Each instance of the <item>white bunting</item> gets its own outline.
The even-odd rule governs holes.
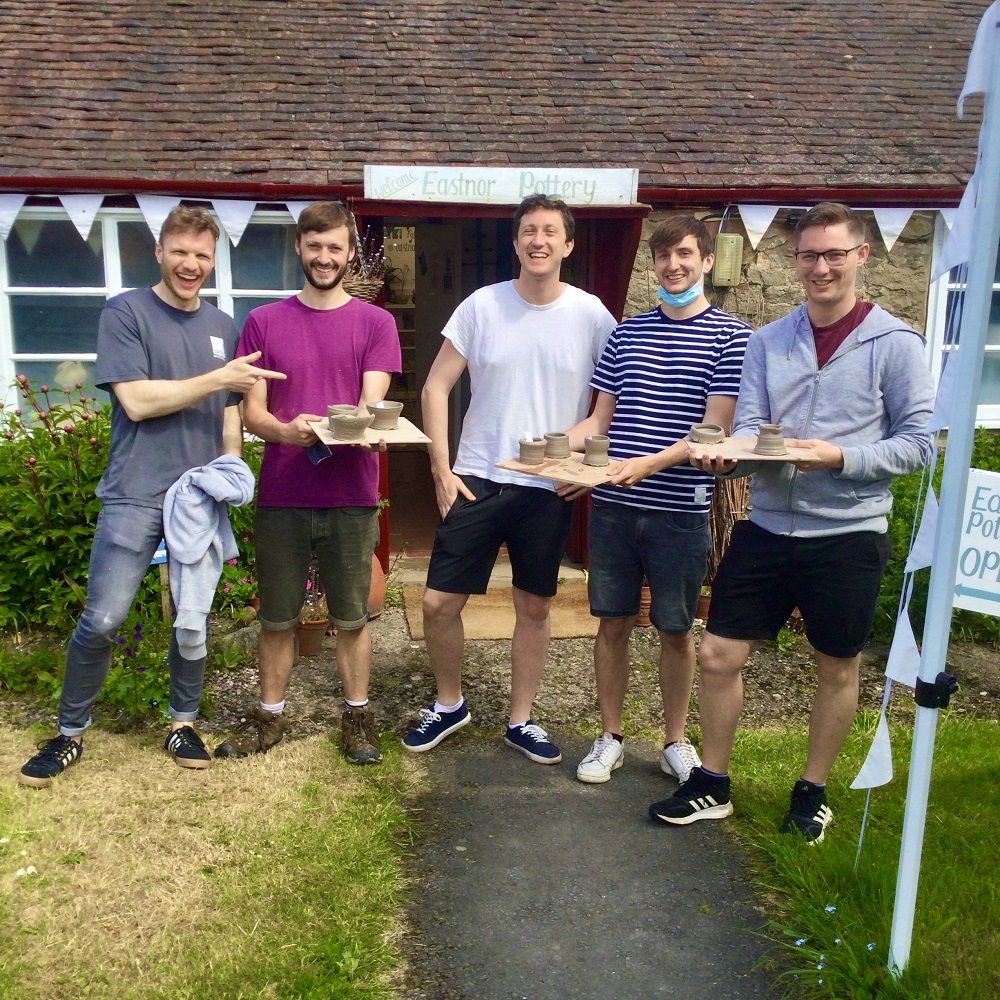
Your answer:
[[[891,252],[894,245],[912,215],[913,209],[901,208],[876,208],[872,211],[887,251]]]
[[[0,237],[5,241],[10,234],[19,212],[27,198],[26,194],[6,193],[0,193]]]
[[[956,348],[945,353],[942,359],[942,368],[933,410],[928,427],[929,432],[934,433],[950,426],[951,420],[951,406],[957,392],[958,372],[958,354],[961,348]]]
[[[297,224],[298,223],[299,217],[303,209],[308,206],[311,202],[298,201],[290,202],[286,201],[285,204],[288,211]]]
[[[225,200],[219,199],[211,202],[233,246],[237,246],[256,207],[256,201],[232,200]]]
[[[967,185],[957,210],[954,212],[948,235],[941,253],[932,271],[931,280],[934,281],[953,268],[970,260],[972,236],[977,199],[978,179],[974,174]]]
[[[73,195],[60,195],[59,199],[74,225],[83,240],[87,240],[97,213],[103,202],[104,196],[99,194],[95,195],[87,194],[77,194]]]
[[[914,688],[918,674],[920,661],[920,653],[914,637],[908,614],[908,607],[904,607],[899,615],[885,670],[886,677],[897,682]]]
[[[758,243],[768,229],[775,216],[779,210],[779,206],[765,205],[739,204],[738,209],[753,249],[756,250]]]
[[[929,488],[925,500],[920,525],[904,567],[904,573],[910,573],[930,566],[932,561],[939,507],[933,488]]]
[[[138,194],[136,198],[144,218],[155,240],[159,241],[162,225],[170,211],[182,202],[180,197],[142,194]]]
[[[953,225],[957,213],[957,209],[952,207],[940,208],[938,211],[948,230],[950,231]]]
[[[864,764],[850,787],[855,790],[883,786],[893,779],[893,770],[890,739],[884,708],[880,714],[875,736]]]

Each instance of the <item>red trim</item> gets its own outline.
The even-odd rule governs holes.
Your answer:
[[[255,198],[262,201],[284,202],[288,198],[322,196],[359,200],[368,214],[435,216],[470,216],[487,217],[508,215],[511,206],[365,200],[362,184],[289,184],[185,179],[154,179],[66,176],[37,177],[8,175],[0,178],[0,190],[30,194],[53,194],[65,192],[144,193],[174,194],[191,198],[221,196]],[[790,205],[832,200],[883,207],[953,207],[959,203],[965,186],[955,185],[908,187],[847,186],[817,187],[809,186],[681,187],[645,186],[638,189],[639,200],[646,203],[683,205],[722,205],[737,202]],[[630,215],[638,206],[574,206],[574,213],[582,218]]]
[[[375,552],[384,572],[388,573],[389,567],[389,540],[390,536],[389,507],[385,505],[379,512],[379,541]],[[383,498],[389,497],[389,465],[387,452],[379,452],[379,474],[378,497]]]

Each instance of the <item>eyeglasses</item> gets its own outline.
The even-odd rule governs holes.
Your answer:
[[[830,249],[822,252],[812,251],[798,251],[792,252],[796,262],[809,266],[815,265],[819,258],[823,258],[828,265],[833,267],[843,265],[847,260],[849,253],[859,249],[864,243],[848,249]]]

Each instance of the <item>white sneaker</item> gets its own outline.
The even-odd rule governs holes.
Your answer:
[[[612,736],[608,734],[602,734],[594,743],[591,750],[583,759],[578,766],[576,774],[578,780],[587,783],[603,783],[609,780],[613,771],[622,766],[624,759],[623,745]]]
[[[661,753],[660,765],[663,772],[676,778],[681,785],[685,784],[689,780],[692,769],[701,765],[701,760],[694,746],[687,739],[682,739],[664,748]]]

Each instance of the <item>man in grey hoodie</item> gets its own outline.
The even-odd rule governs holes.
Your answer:
[[[754,435],[762,423],[780,424],[789,446],[809,449],[809,456],[789,463],[736,463],[717,456],[692,462],[715,475],[751,475],[752,511],[748,521],[739,523],[715,579],[709,617],[699,651],[703,764],[673,796],[650,807],[651,816],[677,826],[731,815],[729,762],[742,705],[742,670],[755,641],[774,638],[795,607],[800,608],[817,662],[818,684],[810,720],[807,759],[781,830],[818,843],[833,817],[825,797],[825,782],[857,709],[860,652],[869,632],[889,548],[886,535],[892,477],[920,468],[929,458],[932,443],[927,429],[934,390],[920,335],[878,306],[856,298],[856,273],[870,255],[863,220],[846,205],[822,203],[803,215],[794,231],[795,265],[806,294],[806,304],[750,336],[734,421],[734,436]]]

